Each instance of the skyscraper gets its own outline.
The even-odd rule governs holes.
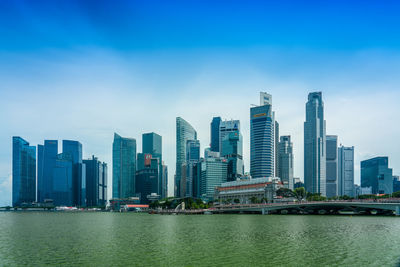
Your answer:
[[[275,146],[274,151],[275,149],[275,167],[274,165],[275,171],[275,177],[277,177],[281,178],[279,164],[279,159],[280,161],[279,155],[280,151],[279,146],[280,141],[279,128],[279,124],[275,119],[275,138],[274,136],[275,142]]]
[[[219,133],[219,151],[217,152],[221,152],[222,150],[222,141],[224,140],[225,136],[229,135],[229,133],[234,132],[240,132],[240,121],[238,120],[226,120],[220,122]]]
[[[73,193],[74,205],[79,206],[86,206],[86,194],[85,189],[86,185],[86,172],[82,163],[82,145],[80,142],[71,140],[62,140],[62,149],[64,154],[69,154],[73,164],[72,183]]]
[[[200,184],[200,192],[201,198],[208,201],[214,198],[215,191],[215,187],[219,186],[223,183],[227,181],[227,160],[222,158],[214,158],[210,157],[202,160],[200,164],[201,172],[200,170],[201,175]]]
[[[185,181],[182,181],[181,185],[185,187],[184,189],[183,187],[183,192],[185,192],[184,196],[187,197],[193,197],[194,177],[195,179],[194,166],[199,162],[200,158],[200,144],[199,140],[188,140],[186,145],[187,149],[186,158],[186,164],[184,165],[186,170]]]
[[[329,197],[333,197],[338,195],[338,137],[335,135],[326,135],[326,196]]]
[[[69,153],[61,153],[57,155],[57,156],[53,170],[53,177],[51,195],[50,199],[52,199],[55,206],[75,206],[74,195],[74,185],[73,181],[74,177],[74,172],[72,155]]]
[[[289,136],[281,136],[280,138],[279,149],[279,172],[281,180],[284,184],[284,186],[292,190],[294,189],[294,179],[293,175],[294,171],[293,162],[293,144],[291,141],[291,137]]]
[[[18,206],[24,203],[30,204],[36,200],[36,146],[29,146],[29,143],[20,137],[13,137],[12,162],[12,206]]]
[[[326,123],[324,119],[324,104],[322,100],[322,92],[313,92],[308,95],[308,101],[306,105],[306,120],[304,124],[304,179],[306,190],[312,193],[319,193],[323,196],[326,196]]]
[[[243,176],[244,175],[243,160],[243,142],[241,133],[238,131],[234,132],[231,132],[227,135],[225,137],[222,142],[221,157],[227,159],[228,164],[227,177],[227,181],[234,181]]]
[[[367,160],[361,161],[361,187],[364,188],[368,187],[372,187],[372,194],[389,194],[393,193],[393,174],[392,169],[388,167],[388,157],[377,157]]]
[[[160,167],[163,166],[159,162],[159,158],[152,158],[152,154],[145,154],[145,166],[143,169],[136,171],[136,194],[140,197],[140,201],[142,204],[146,204],[150,202],[150,197],[155,197],[155,199],[161,199],[161,192],[158,191],[161,189],[159,175],[161,171]]]
[[[221,119],[220,117],[214,117],[211,123],[211,134],[210,132],[211,139],[211,143],[210,145],[211,151],[219,152],[220,150],[219,144],[220,146],[219,131],[220,127]]]
[[[156,133],[152,132],[153,133],[146,133],[142,135],[142,143],[143,141],[142,148],[142,153],[147,154],[152,154],[153,159],[154,158],[159,158],[161,163],[162,161],[162,137]]]
[[[191,125],[183,119],[177,116],[176,121],[176,164],[175,187],[175,197],[181,197],[181,179],[183,175],[186,175],[186,169],[182,170],[182,166],[186,161],[186,146],[188,140],[197,140],[197,133]]]
[[[38,145],[38,202],[43,203],[47,199],[52,199],[53,183],[53,171],[55,167],[58,153],[58,140],[45,140],[43,145]]]
[[[135,186],[136,164],[136,140],[132,138],[124,138],[115,133],[114,135],[113,150],[113,177],[112,198],[116,199],[127,198],[135,196]]]
[[[82,160],[86,167],[86,193],[87,205],[88,207],[99,206],[105,206],[107,201],[107,164],[103,162],[103,163],[99,161],[96,157],[92,156],[92,159]]]
[[[275,150],[274,152],[275,144],[275,119],[274,113],[272,110],[272,96],[266,93],[262,92],[260,94],[260,106],[255,106],[250,109],[250,173],[253,178],[272,177],[275,175]]]
[[[348,147],[340,146],[338,149],[338,196],[342,196],[346,195],[351,197],[355,197],[354,186],[354,147]]]
[[[157,192],[152,193],[156,193],[162,197],[163,195],[162,191],[164,191],[162,179],[163,179],[163,172],[162,174],[163,169],[162,162],[163,164],[162,157],[162,137],[156,133],[152,132],[153,133],[146,133],[142,135],[142,140],[143,144],[142,148],[142,152],[144,155],[149,154],[152,156],[152,159],[158,159],[159,166],[158,167],[158,183],[159,188]],[[139,153],[138,155],[138,161],[139,159]]]

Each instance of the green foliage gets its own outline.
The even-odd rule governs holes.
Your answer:
[[[326,201],[327,199],[326,197],[322,196],[321,197],[321,193],[310,193],[308,192],[306,197],[307,201]]]
[[[295,189],[294,190],[293,192],[298,201],[302,201],[305,197],[306,199],[306,191],[304,187],[300,187]]]
[[[240,200],[236,198],[235,200],[234,198],[234,203],[238,204],[239,202],[240,204]]]
[[[283,197],[285,198],[294,197],[294,192],[291,190],[287,188],[281,187],[283,188],[278,189],[276,193],[278,197],[279,196]]]
[[[259,199],[256,197],[254,196],[250,198],[251,203],[256,204],[256,203],[260,203]]]
[[[392,197],[396,198],[400,198],[400,191],[396,191],[398,192],[394,192],[392,195]]]

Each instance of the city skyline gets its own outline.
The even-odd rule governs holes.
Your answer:
[[[108,164],[108,178],[111,185],[112,156],[111,145],[114,132],[139,140],[142,133],[155,132],[163,137],[163,158],[168,166],[170,193],[175,171],[175,118],[181,116],[197,130],[202,152],[209,144],[210,122],[214,116],[240,120],[243,139],[243,154],[245,169],[249,172],[250,144],[249,104],[257,104],[259,90],[271,93],[281,135],[291,135],[294,148],[294,176],[303,178],[303,124],[305,117],[304,104],[310,91],[323,91],[327,132],[339,135],[338,144],[355,147],[355,183],[360,184],[360,161],[377,156],[389,156],[389,167],[398,175],[400,167],[399,142],[400,129],[396,122],[400,114],[396,99],[400,99],[400,79],[397,74],[400,68],[399,31],[398,23],[392,21],[397,5],[393,3],[342,6],[342,16],[337,16],[329,4],[286,7],[275,3],[271,9],[262,4],[247,4],[248,12],[236,3],[232,4],[231,13],[222,17],[227,23],[218,24],[222,3],[206,10],[202,5],[184,4],[182,8],[195,15],[192,19],[171,11],[171,7],[154,7],[160,18],[170,22],[161,26],[151,20],[151,10],[147,3],[137,7],[143,16],[133,20],[123,12],[116,19],[116,8],[100,2],[98,10],[74,1],[66,2],[51,12],[51,3],[42,8],[32,3],[1,1],[0,6],[6,15],[0,17],[5,34],[0,37],[0,123],[0,206],[11,204],[11,136],[20,136],[33,145],[41,144],[45,140],[77,140],[83,144],[83,159],[94,155]],[[280,23],[291,17],[302,19],[299,32],[293,33],[288,24],[275,26],[276,16],[266,16],[272,13],[281,14]],[[253,31],[246,31],[234,20],[241,13]],[[109,26],[102,25],[103,15],[116,23]],[[144,32],[137,31],[138,24],[147,26]],[[209,18],[203,24],[195,22],[204,16]],[[353,16],[356,9],[363,12],[364,16]],[[372,17],[377,22],[376,27],[369,27]],[[306,18],[308,14],[316,11],[320,14]],[[319,27],[312,26],[315,19],[319,20]],[[17,19],[28,14],[31,19]],[[142,142],[138,142],[137,152],[141,150]],[[304,15],[295,13],[300,7]],[[18,38],[10,38],[16,36],[14,30],[19,32]],[[93,16],[81,16],[87,12]],[[385,11],[379,15],[377,9]]]

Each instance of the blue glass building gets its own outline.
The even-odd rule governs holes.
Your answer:
[[[74,166],[71,154],[67,153],[62,153],[57,155],[54,168],[52,170],[52,188],[51,195],[50,199],[52,199],[55,206],[75,206],[74,195],[73,181],[74,171],[73,166]]]
[[[20,137],[13,137],[12,162],[12,206],[19,206],[22,204],[29,204],[36,201],[36,146],[29,146],[29,143]]]
[[[214,117],[211,123],[211,128],[210,126],[211,134],[210,132],[211,139],[211,143],[210,145],[211,151],[218,152],[220,151],[220,142],[219,135],[221,119],[220,117]]]
[[[133,197],[135,196],[135,186],[136,164],[136,140],[132,138],[124,138],[119,135],[115,133],[114,135],[113,150],[113,177],[112,198],[117,199]]]
[[[231,132],[227,135],[225,137],[222,142],[221,156],[228,160],[228,168],[227,181],[234,181],[243,176],[244,175],[243,156],[243,142],[241,133],[238,131],[234,132]]]
[[[392,169],[388,167],[388,157],[377,157],[367,160],[361,161],[361,187],[363,188],[368,187],[372,187],[372,194],[393,194],[393,173]]]
[[[159,169],[158,173],[159,177],[158,176],[159,181],[158,182],[159,188],[157,192],[162,198],[166,198],[167,196],[166,192],[165,183],[163,183],[163,172],[162,149],[162,137],[154,132],[149,133],[142,134],[142,153],[139,157],[138,153],[138,167],[140,163],[140,167],[136,170],[140,170],[144,168],[142,161],[144,159],[144,155],[149,154],[151,155],[153,159],[158,159],[159,166],[158,169]]]
[[[274,177],[275,173],[275,139],[275,122],[274,113],[272,110],[272,100],[270,95],[261,92],[260,106],[255,106],[250,109],[250,173],[253,178]],[[264,98],[268,95],[268,99]]]
[[[322,100],[322,92],[313,92],[308,95],[308,101],[306,104],[306,120],[304,123],[304,179],[306,191],[312,193],[319,193],[323,196],[326,196],[326,122],[324,119],[324,104]]]
[[[99,161],[96,157],[92,156],[92,159],[83,160],[83,162],[86,167],[86,204],[88,207],[99,206],[105,206],[107,201],[107,164],[103,162],[103,163]]]
[[[150,164],[145,164],[145,168],[141,169],[136,172],[136,195],[140,197],[140,203],[145,204],[150,203],[150,197],[153,193],[153,198],[160,199],[161,197],[159,190],[160,188],[160,179],[159,179],[162,166],[159,163],[159,158],[150,158]],[[145,155],[151,155],[150,153]]]
[[[45,140],[43,145],[38,145],[38,202],[43,203],[47,199],[52,199],[53,183],[53,169],[55,169],[58,152],[58,140]]]
[[[175,197],[183,197],[184,193],[183,189],[181,185],[186,183],[181,181],[182,177],[186,176],[186,168],[182,166],[186,163],[187,140],[197,140],[197,133],[191,125],[183,119],[177,116],[176,121],[176,164],[175,187]]]
[[[69,154],[72,160],[73,166],[73,193],[74,205],[79,206],[86,206],[86,171],[84,170],[85,166],[82,163],[82,145],[79,141],[66,140],[62,140],[63,154]]]

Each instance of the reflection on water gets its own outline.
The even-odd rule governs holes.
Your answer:
[[[73,213],[51,212],[47,213],[21,212],[2,212],[0,216],[0,266],[28,265],[30,266],[63,264],[67,265],[114,266],[213,266],[217,265],[240,266],[400,266],[400,218],[390,217],[303,216],[255,215],[195,215],[191,216],[155,215],[128,213]]]

